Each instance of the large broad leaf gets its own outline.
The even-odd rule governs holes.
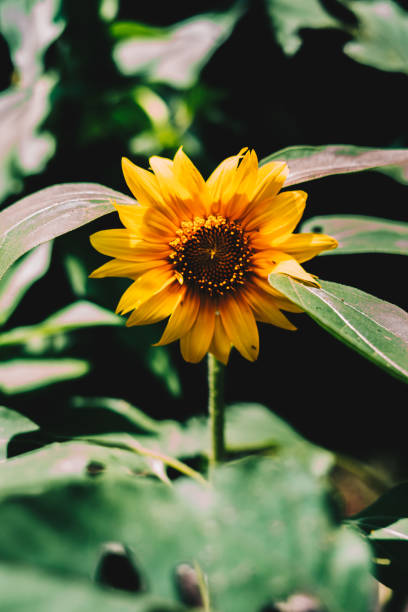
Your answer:
[[[282,275],[269,274],[269,282],[273,287],[284,294],[292,301],[303,309],[318,323],[337,338],[357,351],[366,358],[383,368],[389,373],[408,383],[408,314],[398,307],[355,288],[326,281],[321,281],[321,288],[306,286]]]
[[[334,237],[338,242],[338,248],[323,252],[324,254],[386,253],[391,254],[408,255],[408,224],[374,217],[350,215],[326,216],[312,217],[300,226],[300,232],[321,232]]]
[[[122,204],[135,204],[135,200],[121,193],[98,184],[88,183],[74,183],[57,185],[46,188],[22,199],[0,213],[0,278],[15,260],[33,247],[88,223],[101,216],[113,211],[112,201]]]
[[[61,480],[46,490],[41,486],[37,495],[32,490],[4,497],[0,507],[0,522],[8,528],[0,531],[0,555],[4,562],[13,562],[16,566],[58,573],[62,576],[87,579],[94,574],[105,545],[109,542],[119,543],[132,552],[141,581],[152,594],[172,600],[177,597],[175,577],[179,566],[197,561],[209,579],[211,609],[239,612],[261,609],[263,605],[297,592],[307,591],[321,600],[324,606],[334,612],[361,612],[367,610],[371,583],[368,573],[368,551],[363,541],[337,525],[331,517],[325,486],[292,458],[283,461],[267,458],[254,458],[228,465],[215,475],[213,487],[204,487],[179,478],[172,487],[143,478],[99,476],[87,481],[81,477],[70,484],[63,480],[64,461],[56,466]]]
[[[50,262],[52,243],[51,241],[38,247],[9,269],[7,273],[0,282],[0,325],[6,321],[15,309],[26,292],[31,286],[47,272]]]
[[[242,403],[228,406],[225,413],[226,426],[225,430],[227,451],[232,458],[250,453],[267,452],[290,455],[309,468],[312,473],[319,476],[327,472],[332,464],[332,455],[327,451],[308,442],[273,412],[263,405]],[[110,444],[125,444],[135,440],[146,448],[163,453],[169,456],[185,459],[201,456],[206,458],[210,448],[210,439],[207,419],[203,417],[192,417],[183,424],[173,420],[154,421],[139,409],[123,400],[112,398],[101,398],[78,397],[73,399],[73,405],[79,409],[95,409],[113,411],[128,421],[129,427],[122,433],[113,434],[108,436],[95,435],[95,442],[105,440]]]
[[[89,369],[89,365],[87,361],[76,359],[64,359],[13,359],[0,365],[0,391],[6,394],[11,394],[30,391],[53,383],[79,377],[85,375]]]
[[[191,87],[196,81],[201,69],[216,50],[228,36],[241,12],[240,7],[235,7],[228,12],[222,13],[202,14],[167,28],[154,28],[137,23],[117,23],[112,26],[112,33],[122,39],[117,44],[114,50],[114,58],[120,70],[125,74],[130,75],[144,73],[148,75],[149,80],[163,82],[179,88]]]
[[[50,97],[56,82],[56,74],[43,74],[43,56],[48,47],[60,34],[63,28],[63,21],[56,22],[55,18],[60,6],[60,0],[34,0],[30,3],[23,0],[3,0],[0,4],[0,31],[8,42],[15,72],[15,83],[0,95],[0,157],[2,161],[0,172],[0,198],[10,192],[18,190],[21,186],[21,176],[41,171],[55,149],[53,137],[49,133],[39,132],[39,126],[50,110]]]
[[[309,146],[296,146],[288,147],[270,155],[262,160],[261,164],[275,160],[287,161],[290,170],[289,177],[284,184],[288,186],[332,175],[356,172],[366,170],[376,170],[391,176],[401,183],[408,184],[408,149],[379,149],[349,145],[337,144],[335,145]]]
[[[330,514],[330,507],[324,486],[290,456],[282,460],[259,457],[253,457],[223,467],[215,473],[213,500],[208,510],[192,482],[184,488],[202,516],[203,524],[209,541],[208,546],[198,552],[200,565],[208,573],[210,596],[214,608],[229,612],[245,612],[262,609],[295,593],[308,593],[320,600],[322,608],[335,612],[365,612],[368,608],[371,580],[369,573],[369,551],[362,539],[336,525]]]
[[[0,556],[3,560],[56,572],[63,576],[87,579],[94,575],[105,545],[110,542],[119,543],[132,551],[141,581],[154,595],[164,597],[174,601],[176,596],[175,572],[178,565],[184,563],[193,564],[195,556],[203,544],[203,533],[191,507],[170,487],[152,479],[118,475],[114,478],[96,477],[87,481],[78,479],[71,483],[63,483],[64,461],[57,466],[62,481],[46,491],[35,495],[33,491],[4,498],[0,506],[0,519],[7,528],[0,531]],[[74,454],[65,468],[71,470],[70,462],[75,460]]]
[[[0,605],[5,612],[64,612],[129,612],[188,612],[187,608],[178,604],[165,601],[159,598],[144,594],[126,593],[99,587],[86,580],[69,577],[63,578],[56,573],[40,571],[15,564],[6,565],[3,562],[0,566]]]
[[[25,453],[7,460],[0,464],[0,499],[12,495],[44,492],[58,484],[66,484],[90,481],[96,479],[102,479],[129,478],[133,480],[139,475],[144,475],[153,473],[148,462],[138,454],[120,449],[104,447],[81,441],[69,441],[61,443],[54,443],[34,451]],[[36,426],[31,422],[31,430]],[[20,422],[20,434],[22,430]],[[28,422],[25,429],[28,430]]]

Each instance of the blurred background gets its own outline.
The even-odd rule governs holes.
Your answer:
[[[173,2],[136,2],[129,0],[0,0],[0,193],[1,209],[38,190],[62,182],[98,182],[128,194],[119,164],[123,155],[146,168],[150,154],[172,157],[181,144],[205,177],[221,160],[247,146],[255,149],[260,159],[288,145],[351,144],[385,148],[408,147],[408,2],[404,0],[265,0]],[[97,398],[123,398],[157,418],[183,419],[206,412],[206,364],[188,365],[180,357],[178,343],[162,349],[150,347],[160,336],[162,325],[126,329],[112,313],[129,281],[122,279],[91,280],[87,275],[106,260],[89,246],[89,233],[120,225],[113,213],[60,238],[37,254],[37,271],[18,294],[1,327],[0,403],[25,414],[53,435],[112,430],[114,417]],[[228,402],[261,402],[292,424],[306,437],[324,446],[363,458],[393,457],[402,472],[407,456],[405,437],[405,387],[324,332],[304,314],[291,316],[299,331],[292,333],[261,324],[261,353],[254,365],[233,352],[228,370],[226,394]],[[322,214],[360,214],[407,221],[408,187],[376,172],[325,178],[302,186],[309,194],[305,219]],[[311,261],[305,268],[324,279],[351,285],[406,308],[406,266],[403,256],[374,255],[324,256]],[[75,318],[76,308],[86,301],[88,309],[86,318]],[[60,311],[67,308],[72,315],[68,326]],[[46,320],[57,313],[53,327]]]

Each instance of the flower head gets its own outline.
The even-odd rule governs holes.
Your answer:
[[[100,231],[91,236],[91,243],[99,252],[114,258],[90,274],[95,278],[114,276],[131,278],[133,282],[120,299],[117,312],[124,314],[132,312],[127,321],[128,326],[154,323],[170,317],[157,345],[164,345],[179,339],[182,355],[188,362],[199,362],[208,351],[225,364],[233,345],[248,361],[256,360],[259,350],[259,338],[256,320],[290,330],[296,329],[281,311],[300,312],[299,308],[268,284],[268,273],[281,273],[314,286],[319,286],[315,278],[299,265],[324,250],[336,247],[337,243],[332,237],[321,234],[292,234],[304,211],[307,194],[302,191],[280,191],[288,174],[288,168],[285,162],[270,162],[259,168],[256,152],[243,149],[238,155],[225,159],[206,181],[180,148],[172,160],[155,156],[149,159],[152,171],[143,170],[124,157],[122,165],[127,184],[138,201],[135,205],[114,205],[125,228]]]

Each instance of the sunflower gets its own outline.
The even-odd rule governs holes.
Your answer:
[[[297,329],[281,311],[298,312],[302,311],[268,284],[268,273],[282,273],[310,285],[319,286],[316,277],[306,272],[300,264],[324,250],[335,248],[338,244],[331,236],[311,233],[292,234],[304,211],[307,194],[302,191],[280,191],[288,175],[286,162],[274,161],[259,167],[256,152],[244,149],[237,155],[224,159],[206,181],[185,153],[180,148],[172,160],[156,156],[149,158],[151,171],[143,170],[124,157],[122,161],[123,172],[128,186],[137,200],[134,205],[114,205],[125,228],[100,231],[91,236],[91,243],[99,252],[114,258],[95,270],[90,276],[96,278],[113,276],[131,278],[133,282],[121,297],[117,309],[122,315],[132,311],[127,321],[127,326],[152,324],[170,317],[157,345],[165,345],[179,339],[181,352],[186,361],[197,363],[209,352],[226,365],[233,345],[247,360],[254,361],[259,353],[259,336],[256,321],[267,323],[289,330]]]

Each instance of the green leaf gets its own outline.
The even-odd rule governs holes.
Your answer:
[[[28,418],[11,409],[1,406],[0,407],[0,462],[7,458],[7,449],[9,441],[17,434],[23,433],[25,432],[38,430],[38,426]]]
[[[346,7],[355,14],[358,20],[358,26],[353,31],[353,40],[345,44],[343,51],[355,61],[386,71],[408,73],[408,14],[397,3],[390,0],[386,2],[382,0],[360,0],[356,1],[342,0]]]
[[[265,452],[270,451],[275,454],[286,454],[294,457],[309,468],[312,473],[318,476],[325,474],[332,465],[332,457],[331,453],[305,440],[284,421],[266,407],[259,404],[251,404],[241,403],[226,407],[226,448],[232,456],[248,453]],[[201,417],[193,417],[182,423],[172,420],[155,421],[134,406],[121,399],[98,397],[77,397],[72,399],[72,405],[79,409],[93,408],[110,410],[123,417],[130,423],[126,432],[100,435],[95,435],[95,442],[105,439],[112,445],[116,441],[119,445],[135,440],[146,448],[164,453],[169,456],[184,459],[202,456],[207,457],[210,444],[207,418]]]
[[[187,608],[147,594],[132,594],[100,588],[86,580],[69,577],[64,578],[52,572],[45,572],[13,564],[7,565],[3,563],[0,566],[0,604],[5,612],[70,612],[111,612],[188,612]]]
[[[408,149],[378,149],[367,147],[360,147],[352,145],[338,144],[334,145],[308,146],[291,146],[276,152],[261,160],[260,164],[263,165],[270,161],[280,160],[288,162],[290,172],[284,186],[288,186],[332,175],[357,172],[365,170],[373,170],[381,172],[390,176],[401,183],[408,184]]]
[[[128,478],[134,480],[137,475],[144,475],[154,473],[149,466],[149,462],[136,453],[115,448],[109,448],[90,443],[77,441],[68,441],[61,443],[54,443],[33,451],[22,454],[0,463],[0,499],[8,496],[33,493],[38,494],[46,491],[59,484],[66,484],[105,479]],[[36,427],[30,422],[30,430]],[[20,421],[20,433],[23,425]],[[27,422],[24,430],[28,430]],[[19,422],[15,420],[16,427]]]
[[[327,215],[314,217],[303,223],[300,228],[299,232],[320,232],[334,237],[339,243],[337,248],[332,250],[321,253],[324,254],[382,253],[408,255],[408,223],[387,220],[382,218],[352,215]]]
[[[21,188],[21,176],[38,172],[42,170],[55,149],[54,139],[49,133],[39,132],[39,126],[50,110],[50,97],[57,80],[56,74],[44,74],[43,65],[43,57],[48,47],[60,34],[64,25],[63,21],[54,21],[60,6],[60,0],[51,0],[27,2],[23,0],[3,0],[0,4],[0,31],[8,43],[14,68],[14,77],[15,83],[0,95],[0,115],[2,119],[0,126],[0,155],[2,162],[0,173],[0,198],[10,192],[16,191]]]
[[[371,590],[369,551],[363,540],[354,533],[341,528],[332,520],[325,486],[291,457],[281,460],[259,457],[253,457],[221,467],[215,474],[213,500],[208,511],[191,484],[186,489],[186,497],[190,489],[191,503],[195,503],[202,515],[209,545],[199,551],[199,564],[208,575],[211,599],[215,607],[226,612],[245,612],[262,609],[267,603],[272,604],[293,594],[305,592],[319,599],[323,608],[335,612],[366,612]]]
[[[41,245],[35,249],[14,265],[0,281],[0,325],[6,322],[17,306],[29,288],[46,273],[49,267],[52,247],[52,241]]]
[[[113,211],[112,200],[120,204],[135,204],[135,200],[127,196],[102,185],[90,183],[67,183],[46,188],[22,199],[10,206],[0,213],[0,278],[15,260],[33,247],[88,223],[101,216]]]
[[[300,307],[320,325],[337,338],[377,365],[383,368],[390,374],[406,382],[408,381],[408,314],[398,307],[355,288],[321,280],[321,288],[306,286],[282,275],[269,274],[269,283]]]
[[[85,361],[77,359],[70,359],[14,359],[0,365],[0,391],[6,394],[11,394],[25,392],[45,386],[53,383],[71,379],[85,375],[89,369],[89,364]]]
[[[123,325],[125,320],[106,309],[85,300],[81,300],[62,309],[49,317],[39,324],[15,328],[0,335],[0,346],[23,343],[30,343],[34,346],[42,346],[43,341],[48,337],[53,335],[65,333],[87,327],[109,325]]]
[[[146,74],[150,81],[166,83],[176,88],[187,88],[193,86],[197,81],[200,71],[212,55],[230,34],[242,11],[241,5],[239,3],[229,11],[224,13],[217,13],[201,14],[167,28],[150,28],[134,22],[132,29],[130,23],[115,25],[113,32],[123,37],[121,41],[115,46],[113,55],[118,67],[125,75]],[[124,38],[125,33],[130,38]]]
[[[0,520],[7,528],[0,531],[0,547],[2,560],[50,571],[57,572],[62,576],[89,579],[94,573],[104,545],[109,542],[117,542],[133,551],[137,568],[143,584],[147,584],[150,593],[174,601],[176,595],[174,573],[180,563],[192,563],[203,542],[203,534],[192,509],[173,488],[151,479],[124,477],[106,478],[102,476],[87,482],[78,480],[70,484],[62,482],[39,494],[14,494],[4,499],[0,505]]]
[[[299,35],[299,31],[304,28],[329,28],[338,27],[339,23],[324,10],[319,0],[309,0],[306,2],[303,0],[267,0],[267,9],[273,25],[275,34],[278,41],[286,54],[291,55],[295,54],[303,42]]]

